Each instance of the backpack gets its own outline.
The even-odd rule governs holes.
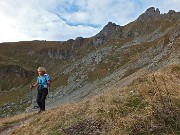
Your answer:
[[[48,74],[44,74],[45,79],[46,83],[47,83],[49,80],[51,84],[52,80],[51,78]],[[49,84],[49,86],[50,86],[50,85]]]

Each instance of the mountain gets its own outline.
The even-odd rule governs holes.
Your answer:
[[[180,86],[179,82],[180,74],[180,65],[171,65],[158,70],[148,74],[142,76],[136,79],[130,84],[123,88],[116,88],[103,94],[100,94],[88,99],[81,101],[77,103],[66,103],[55,108],[47,110],[39,115],[35,112],[25,113],[8,118],[0,119],[0,134],[5,135],[7,134],[18,135],[30,134],[35,135],[39,134],[48,135],[93,135],[134,135],[147,134],[152,135],[159,134],[157,135],[170,134],[179,135],[180,131],[180,92],[179,90]]]
[[[1,78],[0,87],[0,111],[1,117],[6,117],[12,115],[18,114],[24,111],[30,111],[36,108],[35,100],[36,90],[32,92],[29,91],[29,85],[36,80],[37,74],[37,68],[40,66],[44,66],[52,77],[53,81],[47,101],[47,107],[51,108],[67,102],[78,102],[94,96],[117,88],[119,89],[128,86],[135,80],[144,75],[151,73],[168,66],[174,65],[178,66],[180,62],[180,12],[176,12],[172,10],[162,15],[159,10],[151,7],[142,14],[134,21],[124,26],[120,26],[114,23],[110,22],[95,36],[88,38],[78,37],[74,40],[72,39],[63,42],[47,41],[26,41],[10,43],[0,43],[0,74]]]

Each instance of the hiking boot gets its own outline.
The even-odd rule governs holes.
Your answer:
[[[46,110],[39,110],[38,113],[39,114],[45,111]]]
[[[42,112],[42,110],[39,110],[37,114],[43,113]]]

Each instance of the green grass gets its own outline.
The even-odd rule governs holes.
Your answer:
[[[125,105],[132,108],[138,109],[142,109],[146,107],[147,105],[147,103],[146,103],[144,98],[142,96],[138,95],[134,95],[130,96],[127,100]]]

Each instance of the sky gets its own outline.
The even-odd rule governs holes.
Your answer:
[[[36,40],[59,41],[65,41],[69,39],[74,39],[77,37],[90,37],[96,35],[108,22],[112,22],[122,26],[127,24],[132,21],[138,18],[139,15],[146,11],[150,7],[160,8],[159,9],[161,13],[166,13],[170,10],[180,11],[180,0],[0,0],[0,42],[6,42],[27,41]]]

